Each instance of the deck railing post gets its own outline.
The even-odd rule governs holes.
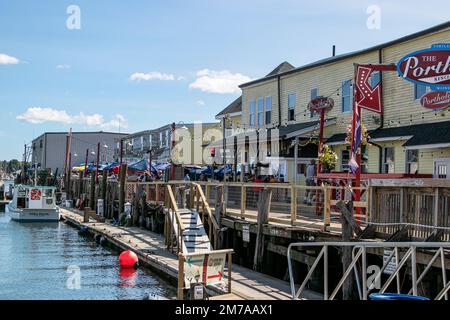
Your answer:
[[[241,219],[244,220],[245,220],[245,216],[246,200],[246,189],[244,183],[241,183]]]
[[[434,203],[433,216],[433,220],[432,222],[434,227],[436,227],[438,226],[439,216],[439,188],[436,187],[435,189],[434,196]],[[433,233],[436,234],[437,234],[437,229],[433,229]]]
[[[232,256],[232,252],[229,252],[228,255],[228,293],[230,293],[231,295],[232,289]]]
[[[329,228],[331,220],[331,191],[330,187],[326,186],[324,186],[324,230],[326,230]]]
[[[291,224],[292,226],[295,225],[297,214],[297,193],[296,186],[294,183],[291,187]]]
[[[179,254],[179,257],[178,262],[179,260],[178,268],[179,272],[178,273],[178,290],[177,294],[178,300],[184,300],[184,256],[181,254]]]

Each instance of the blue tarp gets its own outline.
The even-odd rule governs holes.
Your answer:
[[[106,170],[109,171],[113,169],[114,168],[120,164],[117,162],[112,162],[114,163],[106,164],[105,164],[103,168],[102,169],[102,170]]]
[[[170,167],[172,165],[169,163],[163,163],[165,164],[160,164],[156,165],[156,169],[159,171],[163,171]]]
[[[134,171],[141,172],[148,171],[149,167],[149,161],[145,159],[138,161],[130,164],[128,167],[128,171]],[[157,169],[152,164],[152,173],[155,174],[157,173]]]

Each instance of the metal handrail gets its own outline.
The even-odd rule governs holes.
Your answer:
[[[360,299],[367,300],[369,291],[373,289],[375,283],[381,280],[381,275],[395,255],[398,262],[394,270],[381,288],[379,292],[384,293],[395,277],[398,279],[399,271],[406,263],[410,258],[412,271],[412,287],[408,292],[417,295],[418,284],[423,280],[426,274],[440,255],[442,275],[443,288],[434,299],[439,300],[443,298],[448,299],[447,293],[450,289],[450,282],[447,282],[445,264],[445,258],[444,249],[450,249],[450,243],[436,242],[301,242],[290,244],[287,251],[288,265],[289,270],[292,299],[299,299],[303,291],[320,261],[323,257],[324,263],[324,300],[333,300],[348,277],[353,269],[356,277]],[[329,296],[328,279],[328,252],[329,247],[353,247],[352,260],[342,276],[333,292]],[[291,252],[294,247],[323,247],[315,260],[299,289],[296,291],[292,265]],[[367,248],[394,248],[388,259],[384,262],[382,267],[370,285],[367,284]],[[417,248],[426,249],[437,249],[437,251],[427,264],[423,272],[418,277],[417,270],[417,261],[416,256]],[[362,281],[362,290],[356,265],[360,258],[362,258],[362,269],[361,273]],[[398,252],[400,248],[408,249],[400,261]],[[400,286],[397,280],[397,290],[400,291]]]

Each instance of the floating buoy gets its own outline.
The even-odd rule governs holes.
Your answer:
[[[139,263],[138,257],[137,256],[134,252],[130,251],[125,251],[121,253],[119,257],[119,261],[120,267],[125,268],[137,268]]]

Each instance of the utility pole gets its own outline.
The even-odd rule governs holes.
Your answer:
[[[99,169],[100,153],[100,143],[98,143],[97,150],[97,155],[96,172],[96,181],[98,184]]]
[[[174,121],[172,124],[172,147],[170,151],[170,155],[173,150],[174,150],[175,146],[175,141],[176,143],[175,136],[176,125]],[[171,163],[172,167],[172,180],[175,180],[175,165],[172,159]]]

